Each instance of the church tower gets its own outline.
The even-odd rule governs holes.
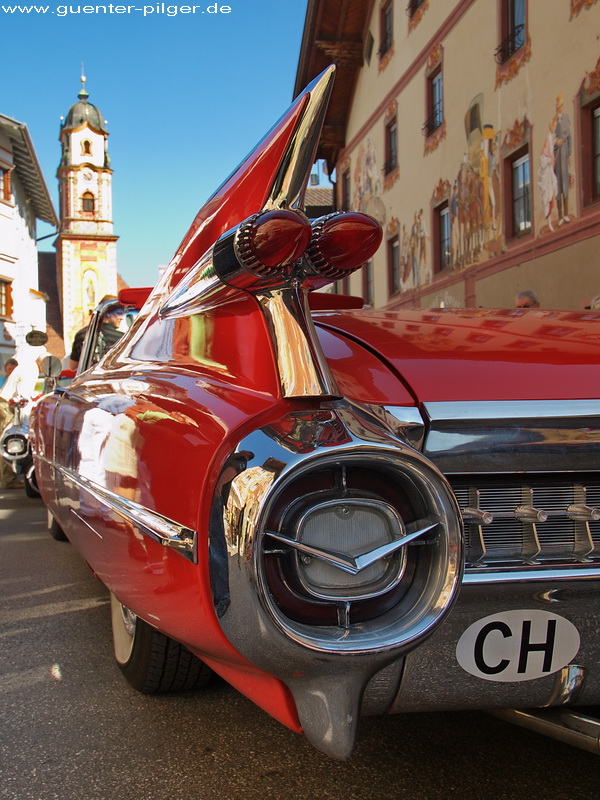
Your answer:
[[[97,107],[89,102],[85,84],[86,78],[82,76],[82,84],[78,99],[62,122],[60,131],[61,159],[57,174],[59,183],[60,221],[59,233],[55,243],[58,256],[58,287],[61,300],[65,349],[69,353],[75,332],[88,323],[90,312],[105,294],[117,295],[117,272],[116,237],[113,232],[112,211],[112,173],[108,151],[108,134],[106,123]]]

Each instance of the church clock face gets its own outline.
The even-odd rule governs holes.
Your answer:
[[[92,173],[89,169],[85,169],[83,173],[83,179],[87,182],[88,182],[92,180]]]

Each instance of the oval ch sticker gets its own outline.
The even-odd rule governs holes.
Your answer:
[[[578,631],[571,622],[555,614],[540,610],[523,609],[497,613],[479,620],[466,629],[458,641],[456,652],[457,659],[462,668],[472,675],[486,680],[502,682],[516,682],[536,679],[555,672],[571,662],[579,650],[580,638]]]

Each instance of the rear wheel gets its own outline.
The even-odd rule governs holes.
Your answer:
[[[60,541],[67,541],[67,537],[61,527],[51,513],[48,510],[47,514],[47,518],[48,532],[55,540]]]
[[[212,670],[182,645],[153,628],[120,603],[111,592],[111,615],[115,658],[126,679],[138,691],[149,694],[197,689],[207,684],[212,675]]]
[[[33,474],[31,479],[26,475],[24,475],[24,487],[26,496],[30,498],[38,498],[40,495],[35,482]]]

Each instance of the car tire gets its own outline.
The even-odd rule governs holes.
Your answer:
[[[120,603],[111,592],[111,613],[114,653],[118,665],[127,681],[137,690],[146,694],[192,690],[200,688],[209,682],[213,674],[211,669],[189,651],[186,647],[153,628]]]
[[[53,538],[58,541],[68,541],[67,537],[59,524],[50,512],[47,512],[48,518],[48,531],[50,535]]]
[[[25,474],[24,479],[24,487],[26,496],[30,498],[39,498],[40,496],[39,492],[36,487],[33,481],[31,481]]]

